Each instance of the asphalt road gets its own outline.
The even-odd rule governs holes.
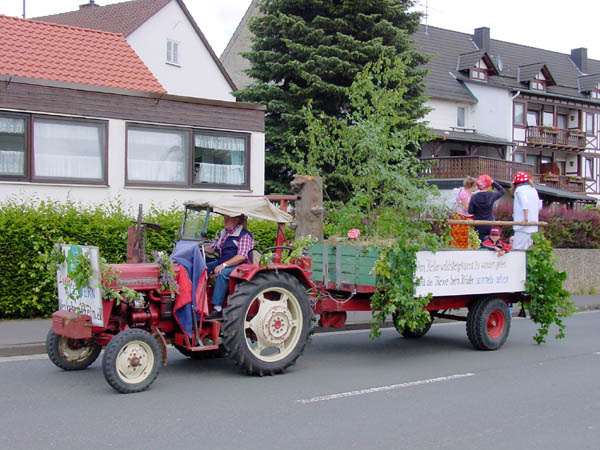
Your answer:
[[[43,359],[0,359],[0,449],[221,449],[314,449],[514,449],[600,449],[600,312],[581,313],[568,320],[568,339],[539,346],[532,343],[534,325],[527,320],[514,320],[508,343],[497,352],[480,352],[470,349],[462,323],[435,325],[427,336],[418,341],[406,341],[388,329],[378,341],[369,342],[367,331],[355,331],[317,335],[297,365],[283,376],[256,378],[239,375],[227,360],[191,361],[172,353],[170,362],[149,391],[134,395],[118,395],[104,382],[99,360],[88,371],[64,373]]]

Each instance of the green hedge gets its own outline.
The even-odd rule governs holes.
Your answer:
[[[9,202],[0,205],[0,319],[42,317],[50,314],[57,308],[55,276],[51,266],[50,257],[55,242],[75,243],[99,247],[101,256],[111,263],[125,262],[127,249],[127,229],[133,219],[119,203],[93,207],[72,203],[42,202]],[[161,231],[147,231],[147,251],[158,250],[170,252],[177,238],[182,217],[182,209],[161,210],[152,208],[145,216],[144,221],[161,225]],[[249,221],[249,228],[254,235],[257,249],[261,250],[275,244],[276,224],[262,221]],[[214,236],[223,224],[221,218],[214,218],[209,224],[209,235]]]

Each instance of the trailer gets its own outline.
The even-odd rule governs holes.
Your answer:
[[[503,345],[509,334],[511,317],[509,308],[513,303],[525,300],[526,262],[526,251],[516,251],[500,256],[488,250],[469,250],[449,249],[436,252],[422,251],[417,253],[415,281],[417,297],[431,297],[426,307],[432,320],[421,330],[397,329],[405,338],[418,338],[425,335],[436,318],[465,321],[469,340],[474,348],[481,350],[496,350]],[[371,311],[371,297],[378,290],[373,268],[379,256],[379,249],[375,246],[357,245],[344,241],[317,244],[309,249],[312,265],[311,277],[318,300],[315,304],[315,314],[319,315],[321,326],[340,328],[344,326],[348,311]],[[452,310],[468,309],[467,315],[452,314]]]
[[[168,345],[190,358],[228,357],[245,373],[258,376],[279,374],[294,364],[304,351],[316,316],[323,327],[343,327],[348,311],[369,311],[377,283],[372,270],[379,251],[375,246],[359,246],[346,241],[322,242],[309,248],[305,254],[287,261],[283,254],[289,249],[285,236],[285,227],[293,218],[263,197],[214,202],[187,202],[177,248],[187,248],[194,256],[193,264],[175,264],[174,275],[179,282],[176,290],[165,284],[164,267],[157,263],[114,264],[110,266],[112,291],[124,288],[135,295],[120,300],[102,294],[97,248],[81,246],[63,246],[65,260],[59,269],[59,310],[52,316],[52,327],[47,336],[47,353],[52,363],[65,370],[83,370],[93,363],[104,349],[102,367],[106,381],[117,391],[123,393],[139,392],[149,388],[168,359]],[[525,298],[526,256],[524,252],[512,252],[500,257],[487,250],[448,250],[435,253],[421,251],[417,255],[417,296],[432,296],[427,308],[431,319],[425,328],[418,330],[398,330],[405,338],[417,338],[425,335],[436,318],[466,321],[468,338],[476,349],[495,350],[501,347],[508,337],[511,318],[508,306]],[[204,269],[196,271],[193,267],[205,267],[207,256],[201,250],[208,241],[207,228],[211,214],[270,220],[278,224],[271,260],[265,263],[259,255],[252,255],[251,261],[236,266],[229,278],[228,292],[222,317],[214,317],[210,301],[215,281]],[[82,254],[92,262],[89,284],[85,289],[74,289],[71,271],[76,269]],[[468,314],[461,316],[450,312],[468,307]],[[281,206],[285,209],[287,199],[281,199]]]

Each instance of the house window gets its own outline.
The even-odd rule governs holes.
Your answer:
[[[179,42],[169,39],[167,41],[167,50],[166,63],[179,66],[180,65],[179,50]]]
[[[165,128],[135,127],[128,127],[127,134],[127,180],[134,183],[165,184],[187,185],[189,143],[189,137],[186,131]]]
[[[546,88],[546,81],[544,76],[540,71],[530,83],[530,88],[533,90],[539,90],[544,91]]]
[[[103,182],[106,177],[106,123],[91,121],[34,117],[33,122],[33,179],[40,180],[44,179],[83,182]]]
[[[587,112],[589,113],[586,113],[586,134],[589,135],[594,135],[594,115],[595,114]]]
[[[539,119],[540,115],[539,111],[532,110],[528,110],[527,115],[527,125],[530,126],[539,126]]]
[[[27,158],[26,147],[27,138],[26,133],[27,125],[27,121],[24,117],[0,115],[0,177],[24,177],[26,174],[26,162]]]
[[[565,114],[557,114],[557,128],[562,129],[567,129],[568,127],[568,116]]]
[[[458,107],[457,110],[457,127],[465,128],[465,114],[466,112],[464,107]]]
[[[198,185],[210,184],[215,185],[243,186],[248,184],[247,163],[248,159],[249,139],[247,135],[229,133],[195,132],[194,137],[194,163],[193,184]]]
[[[596,85],[595,88],[590,91],[590,97],[594,99],[600,99],[600,83]]]
[[[554,117],[553,112],[545,111],[544,110],[542,118],[543,122],[543,126],[548,127],[553,127],[554,125]]]
[[[514,162],[520,163],[524,163],[525,161],[524,154],[521,152],[515,152],[514,155]]]
[[[127,185],[136,185],[177,186],[187,188],[197,187],[204,188],[212,187],[229,188],[248,188],[250,173],[249,168],[250,134],[201,130],[133,124],[127,127]]]
[[[585,163],[585,178],[592,179],[594,178],[594,174],[593,159],[591,158],[586,158],[584,159]]]
[[[487,66],[483,60],[479,60],[475,67],[470,70],[470,78],[475,80],[486,81],[488,76],[488,70]]]
[[[522,103],[515,103],[514,106],[514,125],[516,125],[520,126],[524,125],[525,115],[524,116],[525,105]]]

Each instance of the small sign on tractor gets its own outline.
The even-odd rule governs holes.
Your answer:
[[[175,264],[175,274],[179,283],[179,292],[168,289],[161,278],[161,266],[155,263],[115,264],[109,268],[116,276],[115,284],[126,287],[136,295],[128,302],[102,297],[100,313],[83,308],[83,301],[90,302],[85,296],[73,296],[68,302],[61,300],[60,309],[53,315],[52,326],[47,338],[47,350],[52,363],[65,370],[81,370],[93,363],[104,347],[102,366],[106,381],[120,393],[142,392],[151,385],[166,362],[169,344],[191,359],[226,355],[247,374],[263,376],[281,373],[294,364],[304,351],[316,314],[322,326],[339,327],[344,325],[348,311],[371,311],[370,299],[377,289],[372,269],[377,254],[376,250],[363,251],[346,243],[322,243],[312,246],[307,253],[289,261],[283,257],[286,248],[285,227],[293,218],[265,198],[248,197],[234,200],[186,204],[178,246],[186,245],[194,254],[189,266]],[[435,253],[423,252],[418,255],[418,276],[425,280],[424,289],[433,296],[427,308],[433,320],[438,317],[466,321],[469,340],[476,349],[495,350],[502,346],[508,336],[510,324],[509,304],[523,299],[525,272],[525,253],[513,252],[502,267],[498,266],[498,258],[494,252],[453,250]],[[279,225],[276,240],[268,251],[272,256],[270,262],[261,264],[259,255],[254,255],[252,261],[241,264],[231,273],[222,318],[211,318],[213,280],[204,271],[206,256],[203,251],[211,213],[273,221]],[[424,330],[397,330],[406,337],[422,337],[429,329],[431,323]],[[465,307],[470,311],[466,317],[447,314],[450,310]],[[68,277],[64,266],[59,273],[59,285]],[[463,261],[473,261],[472,266],[463,265]],[[81,251],[94,253],[82,246]]]

